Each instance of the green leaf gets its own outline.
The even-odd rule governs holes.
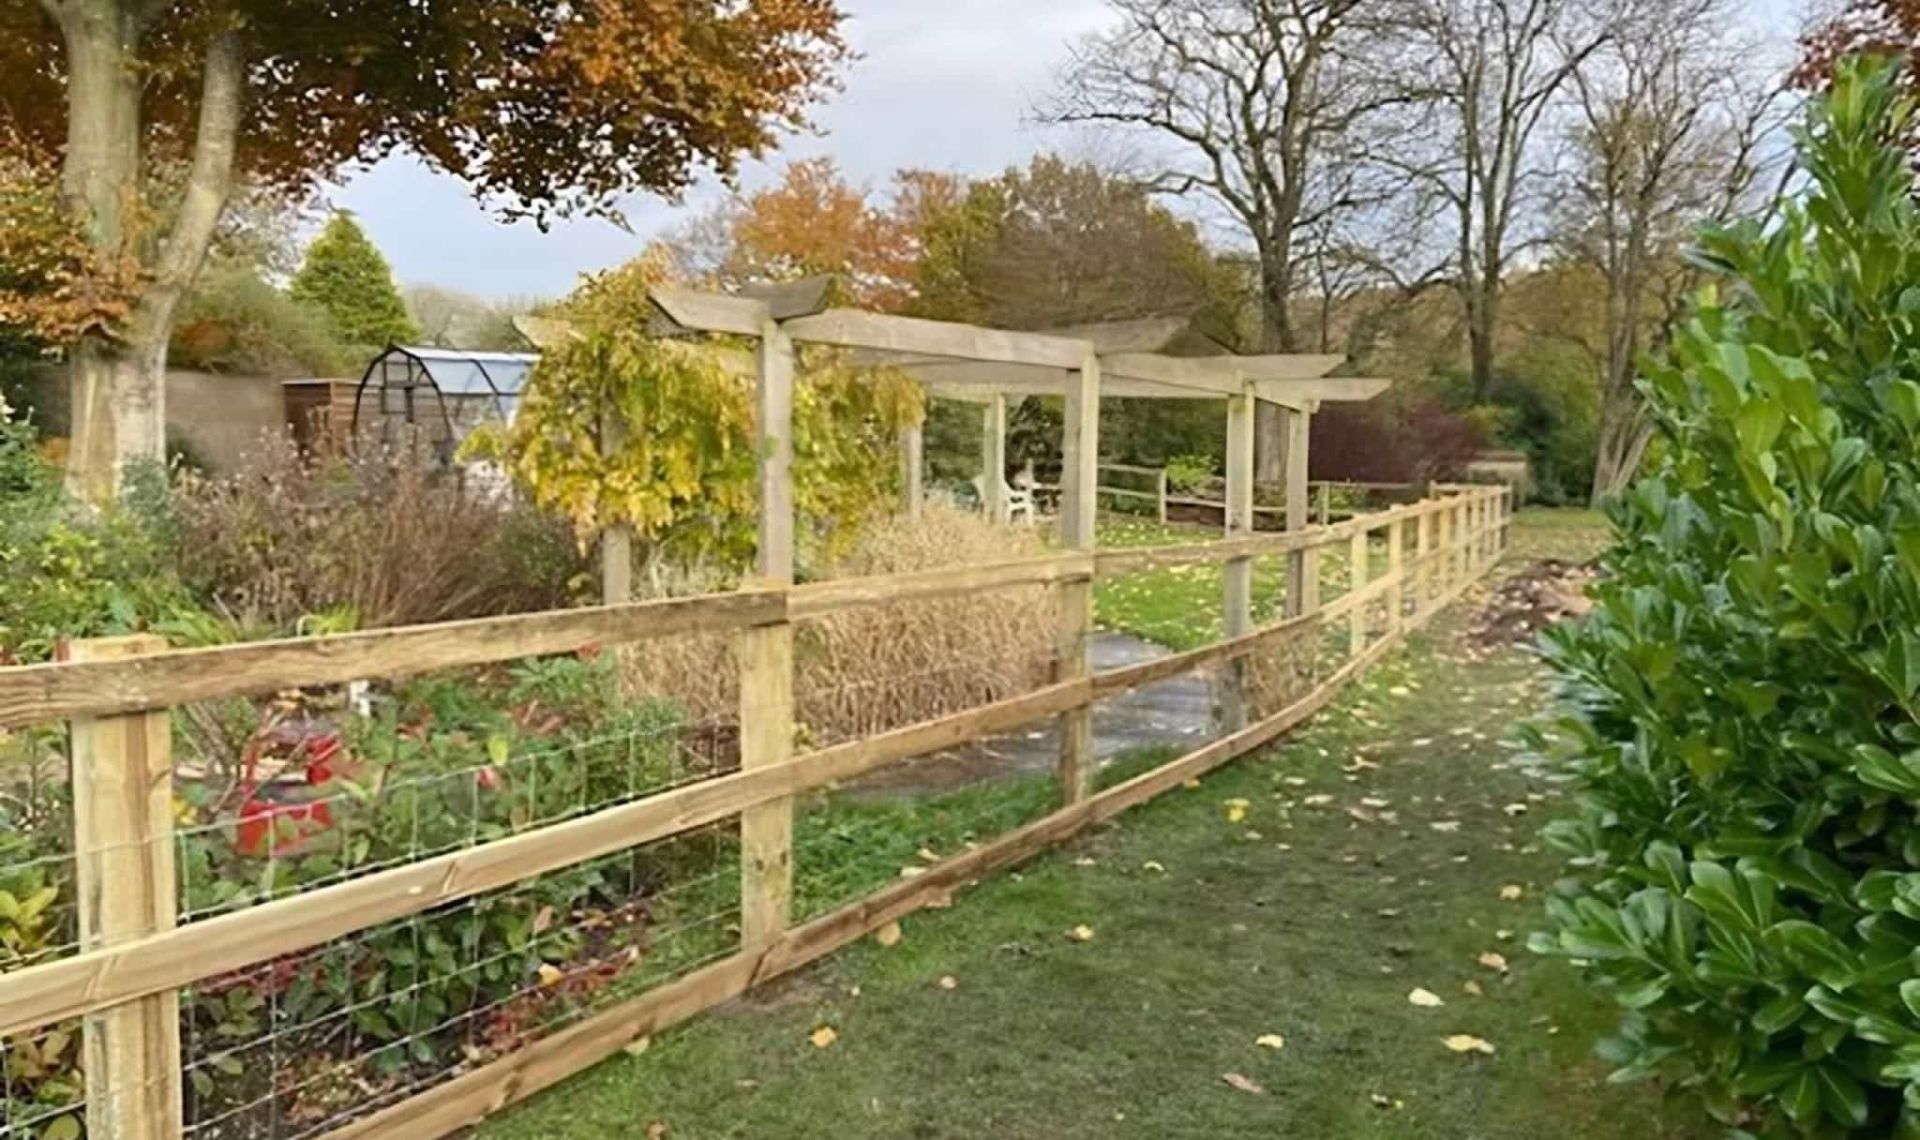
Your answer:
[[[1830,1063],[1813,1069],[1819,1084],[1819,1100],[1827,1115],[1854,1128],[1865,1126],[1868,1118],[1869,1106],[1865,1090],[1853,1077]]]
[[[1897,757],[1887,750],[1875,744],[1864,743],[1856,746],[1853,755],[1855,772],[1863,782],[1873,787],[1909,796],[1920,795],[1920,754],[1912,753]]]

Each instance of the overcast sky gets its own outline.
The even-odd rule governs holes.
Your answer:
[[[975,175],[995,173],[1045,148],[1081,151],[1094,142],[1029,123],[1031,106],[1048,93],[1069,44],[1107,21],[1105,0],[843,0],[848,38],[860,56],[846,72],[844,90],[814,112],[821,135],[789,138],[772,162],[829,152],[851,178],[878,184],[903,167],[934,168]],[[619,264],[639,251],[650,238],[720,192],[708,184],[679,207],[657,198],[635,197],[626,207],[634,233],[591,219],[558,225],[545,234],[531,224],[500,225],[456,181],[402,156],[351,177],[330,201],[356,211],[404,284],[436,283],[494,296],[555,296],[571,289],[580,273]],[[1756,24],[1789,36],[1800,0],[1746,0]],[[768,169],[754,166],[743,174],[748,186],[766,181]]]

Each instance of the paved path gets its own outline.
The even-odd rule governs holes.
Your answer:
[[[1094,744],[1097,763],[1104,765],[1125,752],[1166,744],[1188,748],[1214,731],[1212,671],[1202,670],[1149,685],[1099,702],[1094,709]],[[903,763],[857,785],[860,792],[882,794],[923,794],[948,790],[984,780],[1012,775],[1053,771],[1058,755],[1058,724],[1052,721]],[[1122,632],[1097,631],[1089,648],[1095,672],[1111,670],[1168,655],[1167,649]]]

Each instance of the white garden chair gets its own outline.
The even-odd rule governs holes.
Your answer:
[[[1001,486],[1001,497],[1006,506],[1007,521],[1031,524],[1035,521],[1036,509],[1033,493],[1029,487],[1010,485],[1002,477]],[[972,483],[984,511],[989,501],[987,493],[987,475],[974,477]]]

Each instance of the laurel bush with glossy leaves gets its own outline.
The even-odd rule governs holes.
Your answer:
[[[1915,112],[1892,67],[1853,62],[1796,134],[1806,185],[1771,218],[1704,236],[1699,254],[1719,273],[1643,385],[1665,439],[1661,462],[1614,506],[1617,539],[1590,618],[1548,638],[1567,704],[1556,746],[1580,808],[1546,833],[1573,860],[1550,905],[1553,932],[1535,936],[1535,949],[1572,958],[1625,1009],[1620,1032],[1602,1047],[1623,1078],[1659,1074],[1696,1093],[1738,1136],[1920,1137],[1920,488],[1920,221],[1910,157],[1900,146]]]

